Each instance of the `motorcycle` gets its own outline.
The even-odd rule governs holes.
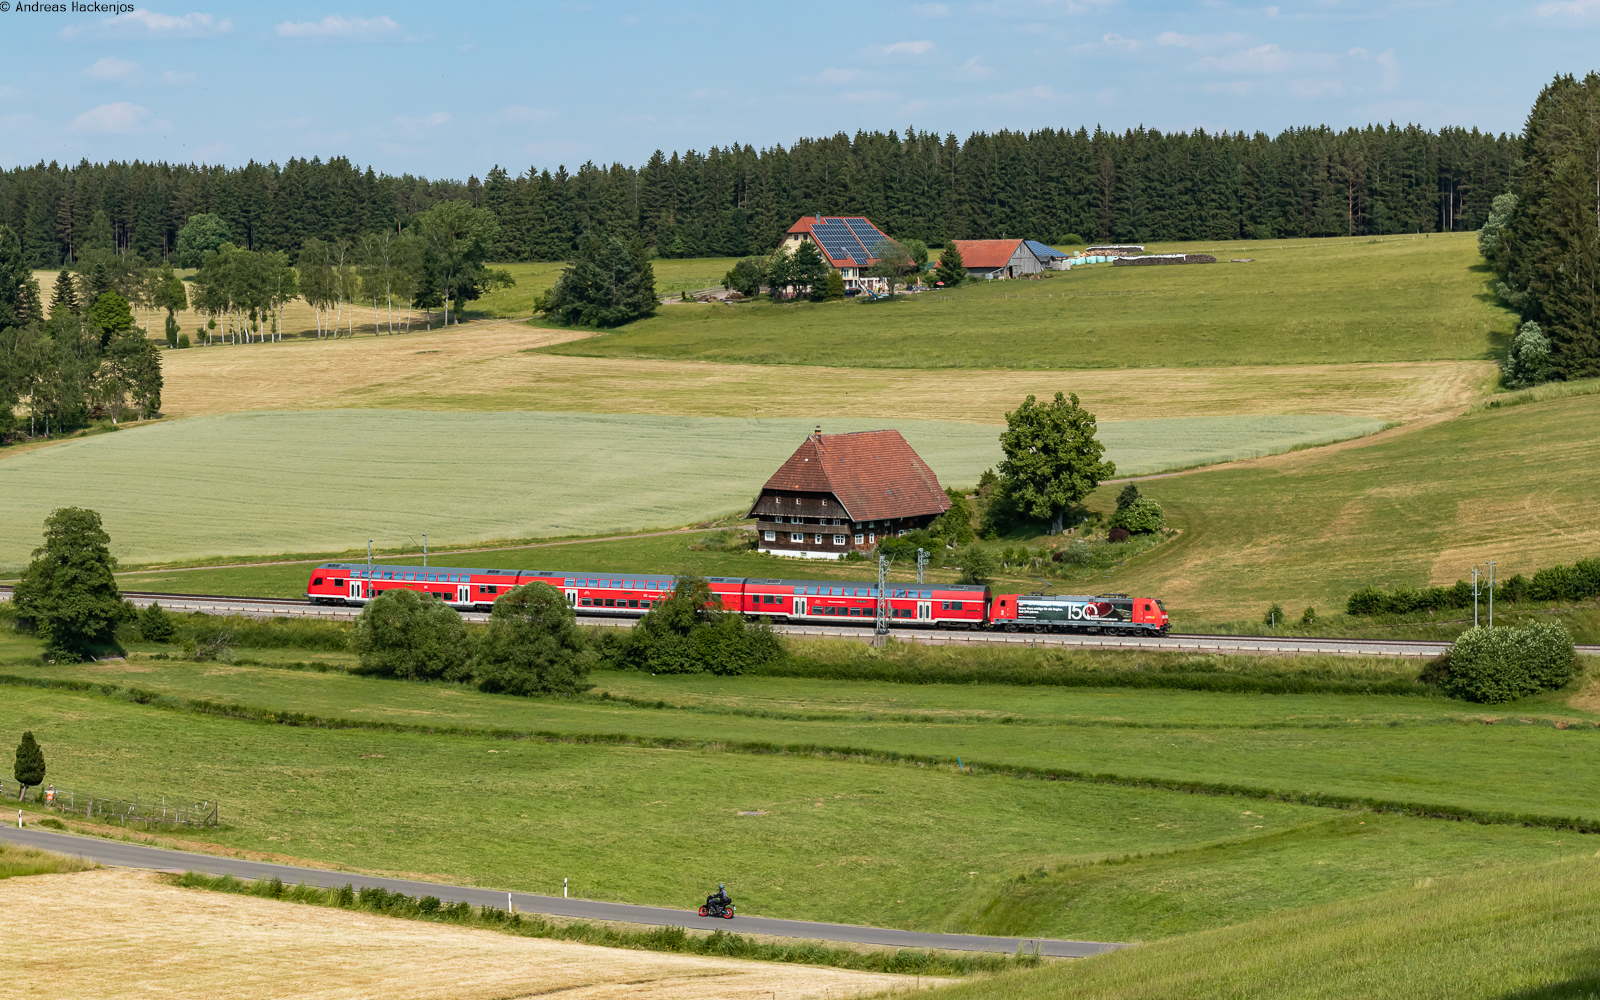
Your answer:
[[[711,917],[729,919],[733,919],[735,907],[731,901],[725,904],[714,898],[708,898],[707,902],[699,908],[699,915],[703,917]]]

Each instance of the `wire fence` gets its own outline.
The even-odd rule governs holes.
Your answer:
[[[146,798],[136,795],[130,799],[50,786],[28,788],[20,801],[41,805],[49,810],[95,822],[154,826],[215,827],[220,825],[220,803],[208,800],[197,802],[159,795]]]

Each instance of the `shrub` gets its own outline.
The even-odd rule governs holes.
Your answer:
[[[1263,616],[1262,623],[1270,625],[1281,625],[1285,622],[1284,612],[1281,604],[1274,602]]]
[[[991,583],[995,572],[996,560],[992,550],[973,544],[957,550],[954,561],[961,571],[959,579],[959,583],[982,586]]]
[[[1126,506],[1121,505],[1121,500],[1119,496],[1119,506],[1110,521],[1111,527],[1125,529],[1132,534],[1148,534],[1160,530],[1164,524],[1164,511],[1159,502],[1149,497],[1135,495]]]
[[[557,693],[573,694],[587,674],[593,659],[576,624],[576,615],[561,593],[545,583],[533,582],[512,589],[494,602],[487,631],[478,641],[469,669],[480,690],[518,695]]]
[[[1556,372],[1551,357],[1551,342],[1536,322],[1526,321],[1520,327],[1511,344],[1503,369],[1503,382],[1508,388],[1517,389],[1548,381]]]
[[[411,590],[391,589],[381,593],[364,607],[356,622],[353,645],[360,658],[359,672],[410,679],[459,679],[464,676],[471,645],[464,624],[456,611],[437,599],[423,597]]]
[[[1573,678],[1576,661],[1572,638],[1563,625],[1551,622],[1532,622],[1516,628],[1473,628],[1462,634],[1451,647],[1441,686],[1447,695],[1479,703],[1498,704],[1564,686]]]
[[[1120,526],[1111,528],[1108,534],[1108,541],[1115,543],[1127,541],[1131,537],[1131,533],[1125,528]]]
[[[1316,610],[1314,606],[1308,606],[1303,612],[1301,622],[1304,625],[1311,625],[1315,623],[1317,615]]]
[[[168,643],[173,639],[177,631],[177,624],[173,617],[165,612],[158,602],[152,602],[137,618],[139,634],[144,641],[156,643]]]
[[[1086,245],[1086,240],[1080,235],[1076,233],[1067,233],[1059,238],[1058,245],[1063,246],[1077,246]]]
[[[703,578],[681,575],[668,599],[659,602],[630,630],[615,643],[613,661],[617,667],[660,673],[712,673],[722,675],[742,674],[782,657],[784,649],[768,621],[748,622],[740,613],[725,611]]]

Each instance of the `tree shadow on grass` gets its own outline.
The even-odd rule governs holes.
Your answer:
[[[1502,995],[1501,1000],[1600,1000],[1600,972],[1590,972],[1563,982]],[[1584,956],[1584,960],[1576,964],[1600,969],[1600,951],[1592,951]]]

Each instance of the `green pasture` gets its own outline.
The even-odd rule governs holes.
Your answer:
[[[1244,812],[1233,799],[957,774],[954,770],[814,758],[506,740],[485,737],[319,730],[219,720],[95,697],[10,688],[0,708],[0,730],[34,730],[46,752],[56,787],[219,800],[226,829],[205,832],[208,843],[341,866],[545,893],[559,892],[564,877],[577,897],[685,907],[723,880],[748,913],[908,927],[937,927],[972,895],[992,893],[1016,872],[1114,853],[1170,849],[1287,828],[1318,813],[1309,807],[1281,805]]]
[[[1114,1000],[1210,1000],[1221,997],[1261,1000],[1322,1000],[1352,996],[1377,1000],[1584,1000],[1600,993],[1595,939],[1600,919],[1600,863],[1584,843],[1567,858],[1492,872],[1467,872],[1447,878],[1422,878],[1382,893],[1282,912],[1233,926],[1183,936],[1077,962],[1056,963],[1037,971],[1011,973],[956,986],[940,994],[954,1000],[1042,1000],[1066,996]]]
[[[1152,267],[1093,265],[1031,281],[976,282],[892,301],[784,304],[674,305],[613,333],[548,349],[559,354],[856,367],[927,368],[1084,368],[1399,361],[1492,357],[1513,326],[1513,316],[1494,303],[1473,233],[1384,240],[1321,239],[1239,244],[1183,244],[1151,249],[1215,254],[1219,264]],[[1246,265],[1226,262],[1238,256],[1255,258]]]
[[[1600,732],[1590,727],[1561,729],[1547,721],[1595,719],[1552,698],[1496,707],[1493,716],[1465,703],[1426,698],[1385,698],[1364,703],[1352,697],[1233,695],[1197,692],[1103,692],[1030,688],[1023,692],[1043,707],[997,715],[952,710],[965,687],[906,685],[894,712],[757,708],[706,697],[703,679],[667,677],[652,680],[614,675],[596,676],[593,695],[611,691],[641,703],[489,696],[451,685],[422,685],[252,666],[142,661],[125,670],[86,666],[9,666],[8,672],[29,676],[94,679],[180,697],[375,723],[509,729],[521,733],[626,735],[656,740],[853,748],[877,754],[912,754],[979,765],[1147,780],[1236,785],[1264,792],[1317,793],[1483,811],[1600,818],[1600,773],[1593,768]],[[802,707],[813,690],[835,698],[851,684],[748,677],[727,682],[743,693],[775,691]],[[918,704],[929,690],[942,692],[937,707]],[[993,694],[971,695],[976,710]]]
[[[118,558],[132,563],[354,548],[373,538],[383,548],[419,547],[425,531],[434,545],[619,531],[741,513],[765,481],[815,425],[807,417],[772,420],[559,413],[328,410],[239,413],[152,425],[69,441],[0,462],[0,495],[10,515],[0,541],[0,568],[24,566],[47,512],[70,501],[101,512]],[[1365,434],[1382,426],[1373,421],[1337,416],[1217,417],[1108,423],[1102,431],[1109,455],[1133,473],[1188,466]],[[970,484],[1001,458],[996,427],[953,422],[899,421],[896,426],[945,483]],[[881,428],[884,420],[831,420],[831,432]]]
[[[1117,575],[1117,590],[1151,592],[1208,620],[1258,620],[1274,601],[1296,618],[1306,605],[1341,611],[1349,594],[1361,586],[1449,584],[1470,577],[1471,566],[1495,558],[1500,579],[1600,553],[1600,527],[1592,484],[1600,461],[1600,441],[1592,432],[1600,418],[1600,396],[1585,395],[1477,412],[1358,447],[1309,452],[1246,468],[1216,470],[1140,483],[1142,492],[1159,500],[1182,534],[1150,555],[1130,563]],[[1103,511],[1113,507],[1117,486],[1103,486],[1089,501]]]
[[[1576,836],[1566,832],[1376,816],[1226,796],[1204,796],[1076,782],[1041,782],[982,772],[811,755],[747,754],[722,750],[725,740],[819,735],[861,747],[865,730],[835,723],[807,729],[703,706],[699,710],[641,709],[615,703],[514,700],[446,687],[247,666],[149,661],[130,673],[89,666],[48,670],[137,684],[143,691],[382,719],[441,732],[387,732],[274,726],[186,713],[104,697],[8,686],[0,708],[0,730],[31,729],[40,737],[58,788],[222,800],[227,828],[205,834],[210,844],[339,866],[551,893],[567,876],[577,896],[683,906],[700,885],[726,880],[747,912],[893,926],[1142,941],[1441,876],[1569,854]],[[681,740],[676,749],[497,738],[458,731],[485,725],[641,733]],[[1062,732],[1043,718],[1071,701],[1057,696],[1034,706],[1033,726],[991,718],[982,725],[1049,750]],[[970,721],[916,726],[973,757]],[[903,750],[920,749],[903,724],[875,730]],[[978,705],[1007,704],[1014,692],[974,689]],[[923,707],[950,706],[956,691],[940,691]]]

